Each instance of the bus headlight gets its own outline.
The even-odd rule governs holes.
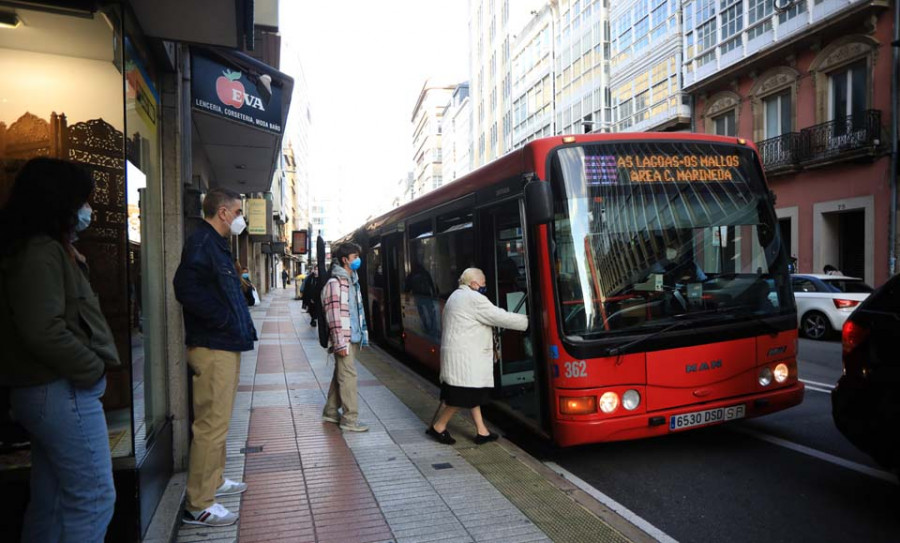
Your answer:
[[[789,369],[787,365],[783,363],[776,364],[774,371],[774,378],[777,383],[784,383],[788,379],[789,375]]]
[[[640,395],[638,391],[633,389],[629,389],[623,394],[622,399],[622,404],[625,409],[630,411],[636,409],[640,404]]]
[[[618,407],[619,403],[619,397],[617,393],[613,392],[605,392],[600,398],[600,408],[603,413],[611,413],[615,411]]]
[[[560,397],[559,402],[560,413],[567,415],[579,415],[592,414],[597,411],[597,400],[596,396],[587,396],[583,397]]]
[[[762,386],[767,386],[772,383],[773,374],[770,368],[764,366],[760,371],[758,377],[759,384]]]

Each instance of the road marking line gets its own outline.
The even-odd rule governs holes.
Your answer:
[[[831,394],[831,390],[821,388],[813,386],[807,384],[805,388],[807,390],[811,390],[824,393],[827,394]]]
[[[588,483],[559,465],[553,462],[544,462],[545,465],[593,497],[637,527],[661,543],[678,543],[678,542],[612,498],[596,489]]]
[[[786,440],[744,427],[732,427],[733,431],[749,435],[770,443],[843,467],[893,484],[898,486],[898,479],[894,474],[841,458],[837,456]]]
[[[808,384],[817,386],[822,388],[826,388],[830,390],[834,389],[836,387],[832,384],[824,383],[810,380],[802,379],[799,380],[802,382]]]

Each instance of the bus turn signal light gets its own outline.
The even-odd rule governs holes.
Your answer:
[[[559,401],[561,414],[570,415],[583,415],[596,413],[597,409],[597,403],[596,396],[588,396],[584,397],[561,397]]]

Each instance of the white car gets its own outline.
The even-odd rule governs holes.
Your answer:
[[[858,305],[869,296],[873,289],[859,278],[837,275],[809,274],[793,274],[791,278],[793,291],[797,307],[798,325],[801,333],[811,339],[820,340],[828,338],[834,331],[840,331],[845,321]]]

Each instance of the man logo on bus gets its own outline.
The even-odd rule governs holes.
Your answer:
[[[715,360],[709,362],[705,362],[697,364],[686,364],[686,373],[690,373],[704,371],[708,371],[713,369],[717,369],[722,367],[722,360],[721,359]]]

